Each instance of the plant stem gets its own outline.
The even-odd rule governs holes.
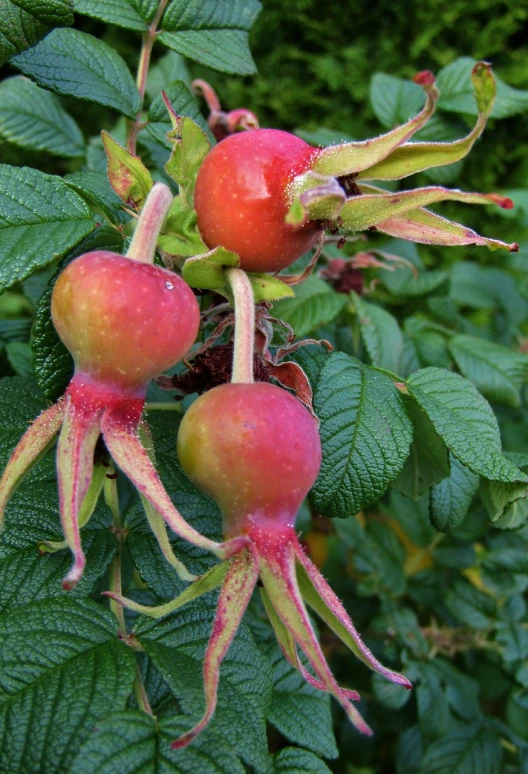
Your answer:
[[[150,705],[142,677],[138,660],[136,659],[136,675],[133,687],[135,697],[139,707],[141,709],[150,716],[155,717]]]
[[[255,307],[253,290],[246,272],[238,268],[227,268],[226,274],[233,297],[235,317],[235,331],[232,375],[231,382],[236,383],[254,383],[254,347],[255,325]]]
[[[158,32],[157,28],[169,0],[160,0],[156,14],[143,36],[137,72],[136,83],[141,99],[140,109],[137,114],[135,120],[127,122],[127,148],[129,152],[135,155],[137,136],[142,123],[141,114],[143,108],[146,85],[152,50]]]
[[[111,511],[113,519],[113,530],[117,538],[117,549],[110,568],[110,591],[122,596],[121,560],[122,556],[122,529],[118,498],[117,483],[114,478],[108,478],[108,474],[104,483],[104,498],[107,505]],[[121,637],[126,638],[128,633],[126,627],[124,616],[124,610],[122,606],[113,600],[110,600],[110,607],[116,618],[118,623],[118,630]],[[109,471],[109,475],[115,474],[115,469],[111,465]]]
[[[173,199],[173,194],[165,183],[156,183],[150,191],[140,214],[133,237],[126,255],[130,258],[147,263],[153,263],[158,236]]]

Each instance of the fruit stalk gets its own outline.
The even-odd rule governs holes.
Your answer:
[[[254,296],[252,287],[246,272],[238,268],[230,268],[225,271],[233,297],[235,316],[235,331],[232,375],[231,382],[236,383],[254,383],[254,346],[255,312]]]
[[[141,212],[133,237],[126,255],[128,257],[146,263],[153,263],[157,241],[162,226],[173,199],[172,191],[163,183],[156,183],[149,193]]]

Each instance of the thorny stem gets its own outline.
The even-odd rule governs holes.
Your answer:
[[[231,381],[235,383],[254,383],[253,367],[254,359],[255,314],[255,306],[253,290],[246,272],[238,268],[227,268],[226,274],[233,297],[233,302],[235,317],[235,329],[232,376]]]
[[[150,191],[144,204],[126,256],[145,263],[153,263],[157,240],[162,226],[173,199],[173,194],[165,183],[156,183]]]
[[[116,553],[112,561],[110,572],[110,591],[122,596],[121,562],[122,554],[122,540],[123,536],[119,506],[117,486],[117,482],[115,478],[109,478],[108,475],[115,475],[115,468],[111,465],[104,483],[104,499],[112,514],[113,520],[113,530],[117,538],[117,548]],[[124,639],[128,636],[124,616],[124,611],[123,607],[111,599],[110,602],[110,607],[117,619],[119,635]]]
[[[135,121],[127,121],[127,148],[129,152],[135,155],[137,136],[142,124],[141,117],[152,50],[158,32],[157,28],[169,0],[160,0],[159,6],[155,15],[147,30],[143,36],[138,66],[136,82],[141,99],[140,109],[136,116]]]

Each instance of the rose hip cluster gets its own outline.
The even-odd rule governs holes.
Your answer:
[[[370,141],[317,150],[292,134],[267,128],[227,134],[239,125],[215,108],[213,127],[221,126],[223,139],[207,154],[197,174],[194,201],[200,237],[208,248],[222,247],[239,256],[239,268],[229,269],[234,300],[235,332],[232,382],[210,389],[193,403],[182,420],[176,446],[181,464],[190,479],[220,505],[226,542],[218,544],[199,533],[181,517],[165,490],[141,438],[141,422],[148,382],[187,355],[198,333],[201,313],[194,293],[177,273],[153,265],[157,237],[173,198],[167,186],[155,184],[146,200],[127,256],[101,251],[85,254],[68,265],[58,279],[52,295],[52,318],[58,333],[75,360],[75,372],[63,398],[39,416],[18,443],[0,480],[0,515],[25,473],[58,437],[56,456],[61,520],[66,543],[74,555],[74,565],[62,583],[69,590],[81,579],[85,565],[80,532],[88,517],[81,509],[93,484],[94,450],[101,435],[111,458],[139,491],[150,523],[166,557],[190,585],[177,599],[159,607],[145,607],[111,590],[108,595],[124,606],[153,617],[166,615],[215,588],[221,587],[216,615],[204,660],[205,712],[196,726],[173,743],[174,748],[186,747],[205,726],[215,711],[220,666],[258,583],[268,617],[286,660],[313,686],[334,696],[358,730],[371,733],[354,705],[358,693],[339,686],[331,672],[310,620],[306,604],[369,667],[397,684],[410,688],[407,678],[382,666],[362,641],[344,607],[300,545],[295,529],[296,514],[320,471],[321,447],[316,418],[293,394],[278,386],[253,381],[254,302],[246,272],[278,272],[315,246],[326,228],[359,231],[367,228],[419,242],[455,245],[476,243],[513,250],[516,246],[485,238],[424,208],[428,204],[448,199],[510,207],[510,200],[491,194],[466,194],[437,187],[408,190],[396,194],[365,184],[365,180],[397,180],[420,170],[461,159],[480,135],[493,105],[494,85],[489,66],[479,63],[472,72],[479,114],[474,131],[457,143],[412,143],[408,141],[431,117],[438,96],[431,73],[421,73],[415,80],[425,88],[425,106],[419,114],[404,125]],[[160,517],[177,534],[197,546],[210,550],[223,560],[200,578],[191,575],[172,553]]]

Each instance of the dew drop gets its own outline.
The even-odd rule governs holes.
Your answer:
[[[174,289],[174,284],[167,280],[165,283],[165,285],[166,289],[170,290]]]

